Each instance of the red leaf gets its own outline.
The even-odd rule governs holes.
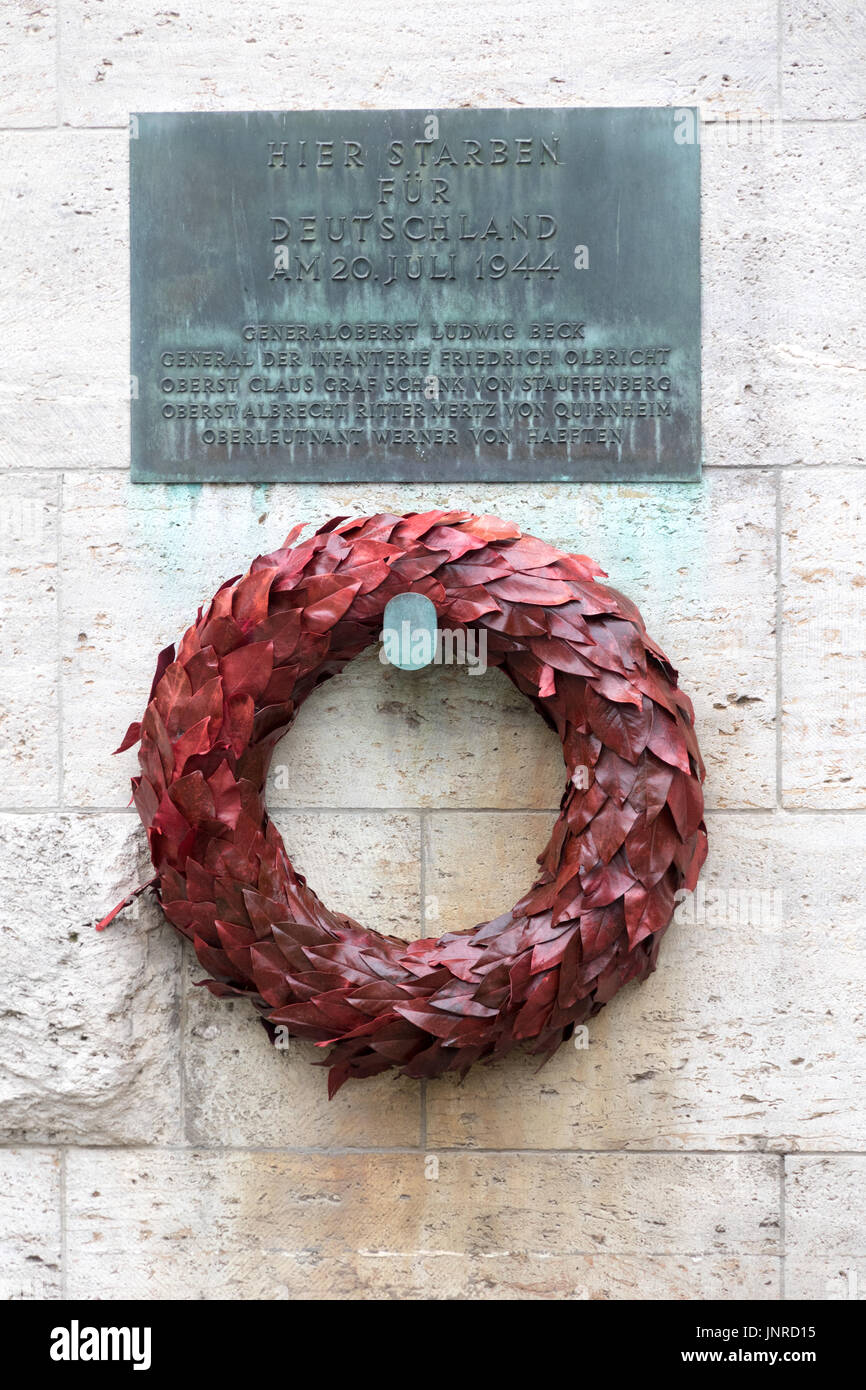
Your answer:
[[[626,840],[626,850],[629,862],[636,876],[648,887],[652,887],[667,871],[680,847],[680,841],[670,813],[665,807],[652,821],[644,814],[637,818]]]
[[[223,704],[223,687],[221,677],[217,674],[198,689],[189,699],[178,721],[178,731],[182,732],[206,718],[218,721],[222,718]]]
[[[667,802],[681,839],[685,841],[696,831],[703,817],[703,797],[700,784],[694,777],[674,772],[667,795]]]
[[[263,622],[268,617],[268,598],[271,587],[279,572],[276,568],[265,568],[250,573],[240,582],[234,592],[232,602],[232,616],[244,633]]]
[[[252,696],[248,694],[237,694],[227,699],[221,733],[222,737],[232,748],[236,755],[240,755],[248,745],[252,737],[255,705]]]
[[[611,903],[624,894],[634,884],[634,876],[619,852],[608,864],[599,864],[583,878],[584,900],[587,907],[600,907]]]
[[[174,644],[171,644],[159,652],[156,668],[147,702],[149,704],[154,697],[158,685],[167,667],[174,661],[175,653],[175,649]]]
[[[222,657],[236,648],[243,642],[243,632],[230,616],[221,616],[208,621],[202,630],[200,635],[202,647],[211,646],[218,656]]]
[[[203,752],[209,747],[209,737],[208,733],[210,722],[209,718],[204,718],[176,740],[173,747],[175,768],[179,777],[188,759],[195,755]]]
[[[608,794],[618,807],[622,805],[631,792],[638,774],[638,766],[623,759],[611,748],[605,746],[595,767],[595,780]]]
[[[542,661],[558,669],[578,676],[594,678],[599,675],[598,669],[567,640],[550,637],[539,638],[531,637],[528,643],[530,650]]]
[[[691,774],[686,741],[677,721],[656,704],[653,708],[652,729],[647,741],[647,746],[663,761],[681,769],[685,773]]]
[[[653,887],[649,889],[641,884],[637,884],[625,894],[624,906],[629,945],[632,950],[644,938],[668,926],[674,907],[674,896],[672,890],[663,881]]]
[[[189,824],[195,827],[216,816],[213,799],[210,789],[201,772],[196,771],[178,779],[172,786],[169,793],[173,801]]]
[[[574,595],[571,587],[562,581],[541,579],[529,574],[516,574],[503,578],[497,579],[488,584],[488,591],[498,602],[503,599],[511,602],[528,603],[547,607],[561,605],[573,601]]]
[[[619,807],[610,798],[601,810],[593,818],[589,827],[595,847],[603,862],[609,862],[625,840],[637,818],[637,812],[627,803]]]
[[[114,751],[115,754],[122,753],[139,741],[141,733],[141,724],[138,722],[133,722],[129,726],[120,745]]]
[[[541,667],[538,691],[539,697],[543,699],[553,697],[556,692],[555,672],[551,666],[545,664]]]
[[[457,529],[469,530],[472,535],[485,541],[494,541],[520,536],[520,529],[513,523],[504,522],[500,518],[490,515],[470,517],[468,520],[457,523]]]
[[[595,958],[610,947],[627,928],[622,903],[618,901],[604,907],[591,909],[583,913],[580,920],[580,936],[582,944],[584,961],[589,961]]]
[[[240,695],[259,696],[268,684],[273,667],[273,641],[256,643],[238,648],[221,657],[220,667],[226,699]]]
[[[649,820],[654,820],[664,807],[670,786],[675,775],[674,770],[651,753],[647,752],[637,768],[634,784],[628,798],[639,813],[645,813]]]
[[[605,745],[610,747],[621,757],[631,763],[635,763],[646,745],[652,725],[652,705],[647,709],[637,709],[631,705],[615,703],[596,693],[588,683],[585,693],[585,710],[591,729]]]
[[[295,608],[285,611],[275,613],[258,626],[256,636],[259,641],[273,641],[275,666],[283,665],[294,655],[301,635],[301,612]]]
[[[180,663],[175,662],[167,667],[156,689],[155,701],[169,736],[175,735],[180,725],[184,708],[191,695],[191,685],[185,669]]]
[[[341,619],[351,606],[361,586],[358,582],[353,582],[340,589],[319,601],[308,606],[303,611],[303,623],[306,628],[316,633],[325,633]]]

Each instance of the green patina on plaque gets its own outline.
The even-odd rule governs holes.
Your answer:
[[[693,109],[551,109],[140,114],[131,119],[132,473],[134,481],[444,481],[695,480],[700,474],[699,146]]]

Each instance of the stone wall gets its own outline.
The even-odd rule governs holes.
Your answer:
[[[0,1226],[6,1235],[0,1281],[5,1296],[622,1298],[847,1297],[866,1286],[863,905],[866,793],[863,230],[866,106],[863,9],[844,0],[651,0],[269,4],[179,0],[166,10],[134,0],[5,0],[0,17],[2,632],[0,718],[0,838],[3,848]],[[127,799],[135,755],[107,756],[143,704],[156,656],[225,578],[280,542],[294,521],[438,505],[499,513],[556,545],[594,555],[636,601],[694,697],[709,772],[706,894],[668,934],[656,975],[625,993],[591,1025],[588,1049],[564,1046],[542,1072],[526,1057],[425,1086],[392,1077],[345,1087],[330,1105],[309,1045],[275,1053],[246,1007],[220,1004],[192,984],[202,973],[149,902],[97,937],[90,925],[146,872],[144,837]],[[132,109],[692,103],[702,107],[705,473],[698,486],[130,486],[128,474],[127,115]],[[291,852],[329,903],[406,937],[471,924],[506,907],[528,885],[560,795],[559,744],[498,672],[479,680],[453,668],[406,675],[363,658],[311,699],[278,751],[271,805]]]

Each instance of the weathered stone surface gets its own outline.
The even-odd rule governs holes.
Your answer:
[[[0,837],[10,885],[0,901],[0,923],[4,1045],[0,1059],[0,1099],[3,1136],[9,1141],[117,1143],[171,1141],[179,1136],[180,1077],[177,1022],[179,947],[169,932],[159,929],[158,910],[145,896],[129,914],[99,935],[91,925],[146,876],[136,817],[122,814],[92,816],[5,814],[0,817]]]
[[[0,481],[0,787],[0,805],[32,807],[56,804],[60,795],[58,725],[58,594],[57,547],[59,479],[56,475],[5,474]]]
[[[758,226],[766,222],[773,170],[779,158],[775,143],[777,128],[772,121],[748,125],[724,122],[701,126],[702,198],[702,393],[705,464],[723,466],[761,465],[776,462],[786,440],[778,438],[768,405],[767,375],[774,370],[774,349],[767,340],[780,306],[767,304],[764,292],[769,260],[774,253]]]
[[[412,814],[360,814],[324,811],[306,814],[275,809],[274,818],[293,863],[327,905],[381,932],[411,940],[421,935],[420,871],[421,855],[420,817]]]
[[[361,1087],[346,1086],[328,1103],[326,1072],[322,1069],[323,1051],[293,1038],[274,1048],[250,1005],[215,1000],[207,991],[191,988],[204,974],[192,957],[187,974],[186,1033],[185,1053],[187,1129],[190,1142],[211,1145],[273,1145],[286,1148],[375,1147],[387,1144],[403,1147],[417,1146],[420,1137],[421,1097],[418,1083],[388,1075]]]
[[[785,1161],[786,1260],[785,1287],[787,1297],[862,1301],[866,1284],[866,1156],[842,1155],[831,1157],[787,1157]]]
[[[699,895],[683,904],[662,945],[658,970],[645,984],[625,990],[587,1026],[587,1047],[564,1044],[540,1072],[535,1058],[512,1056],[493,1066],[476,1067],[460,1086],[444,1079],[427,1087],[428,1143],[491,1148],[732,1149],[866,1149],[866,1124],[853,1078],[866,1067],[866,1014],[863,1002],[864,944],[859,927],[861,866],[866,848],[866,821],[858,816],[717,815],[709,817],[710,852]],[[526,870],[545,832],[538,817],[442,815],[430,819],[425,891],[439,898],[442,931],[484,920],[509,906],[527,885]],[[515,858],[514,870],[497,858],[488,875],[475,869],[486,862],[487,846],[507,841]],[[473,870],[462,869],[459,850],[472,835]]]
[[[296,724],[277,749],[274,763],[287,769],[288,787],[282,791],[272,773],[273,804],[288,800],[297,805],[430,806],[442,803],[501,806],[558,805],[564,780],[560,743],[528,702],[498,670],[472,675],[464,668],[430,666],[419,672],[405,672],[379,662],[377,650],[370,650],[314,694],[300,712]],[[362,741],[351,731],[360,728],[366,732]]]
[[[54,124],[58,117],[56,83],[56,6],[53,0],[36,5],[27,0],[6,0],[0,20],[0,127],[28,127]]]
[[[417,1146],[420,1137],[421,1097],[418,1083],[388,1075],[357,1088],[346,1084],[331,1103],[327,1099],[327,1073],[321,1067],[325,1053],[311,1044],[291,1039],[274,1048],[250,1005],[215,1000],[207,991],[194,989],[193,982],[203,979],[203,971],[191,955],[186,977],[185,1054],[187,1129],[190,1142],[210,1145],[271,1145],[287,1148]]]
[[[866,432],[866,398],[860,382],[866,329],[851,305],[864,291],[860,194],[866,146],[866,125],[784,125],[771,121],[702,126],[703,377],[705,458],[709,464],[845,464],[863,461]]]
[[[863,497],[863,475],[855,470],[832,470],[815,476],[802,470],[785,475],[782,484],[783,623],[781,636],[783,717],[782,782],[784,805],[796,807],[866,807],[866,656],[866,504]]]
[[[319,1268],[301,1256],[286,1275],[283,1297],[296,1297],[395,1300],[419,1299],[536,1301],[709,1299],[747,1298],[765,1300],[778,1297],[780,1261],[774,1257],[723,1258],[712,1256],[636,1256],[604,1254],[550,1255],[546,1253],[471,1255],[449,1252],[434,1256],[405,1256],[384,1251],[330,1259]]]
[[[0,285],[0,307],[7,360],[15,366],[0,381],[0,468],[128,467],[129,361],[128,219],[127,138],[125,131],[79,132],[47,130],[22,134],[0,133],[0,206],[5,210],[4,272]]]
[[[694,698],[701,744],[709,768],[708,805],[772,805],[775,785],[774,491],[769,473],[709,471],[700,485],[596,486],[409,488],[389,486],[134,487],[119,475],[71,473],[65,479],[63,582],[76,603],[64,616],[65,786],[72,805],[125,805],[136,755],[107,759],[107,745],[141,714],[159,649],[178,636],[225,578],[243,571],[256,553],[275,548],[298,518],[320,524],[332,515],[451,506],[500,514],[561,548],[594,555],[610,574],[610,582],[638,602],[650,631],[680,668],[683,686]],[[270,787],[273,805],[383,807],[435,805],[553,807],[560,801],[562,770],[557,739],[499,672],[471,676],[465,669],[434,667],[412,674],[381,665],[371,652],[314,694],[274,756],[288,771],[289,787]]]
[[[139,4],[133,10],[122,0],[85,0],[63,11],[61,25],[63,114],[74,125],[125,124],[128,111],[314,107],[574,104],[578,105],[703,104],[711,111],[768,111],[775,106],[777,33],[775,5],[769,0],[679,9],[674,24],[668,4],[656,2],[644,8],[637,25],[632,0],[615,0],[601,11],[588,0],[548,0],[541,12],[513,0],[500,2],[493,29],[483,8],[445,0],[434,10],[415,3],[396,14],[386,0],[372,0],[361,12],[331,5],[288,14],[254,2],[242,11],[214,0],[193,16]]]
[[[784,115],[788,118],[825,120],[862,118],[866,113],[866,73],[862,59],[866,38],[866,15],[861,4],[848,0],[836,0],[830,4],[812,0],[782,0],[782,90]]]
[[[340,1285],[354,1262],[360,1284],[349,1274],[349,1292],[373,1297],[395,1277],[391,1271],[434,1260],[446,1288],[473,1283],[495,1297],[502,1260],[510,1262],[505,1277],[511,1287],[517,1275],[549,1292],[552,1260],[559,1266],[554,1277],[573,1289],[598,1278],[591,1265],[601,1252],[601,1285],[624,1278],[616,1257],[658,1261],[643,1274],[657,1296],[665,1296],[666,1281],[683,1286],[683,1257],[697,1256],[718,1270],[718,1260],[762,1261],[751,1277],[756,1285],[771,1274],[768,1259],[778,1253],[779,1187],[777,1161],[769,1157],[682,1155],[387,1154],[312,1155],[118,1151],[108,1154],[80,1150],[68,1155],[69,1295],[151,1297],[291,1297],[329,1294],[333,1262]]]
[[[460,931],[500,915],[529,890],[538,873],[537,856],[544,850],[556,820],[556,812],[450,812],[441,810],[426,817],[424,830],[425,918],[427,934]]]
[[[4,1256],[0,1262],[0,1296],[4,1300],[37,1300],[59,1297],[61,1292],[60,1158],[57,1153],[39,1149],[0,1149],[0,1237]]]

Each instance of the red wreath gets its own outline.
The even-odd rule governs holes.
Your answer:
[[[599,1011],[625,983],[651,972],[680,887],[693,889],[706,854],[702,788],[704,770],[693,727],[693,709],[666,657],[648,636],[635,605],[594,578],[605,573],[586,557],[566,554],[494,517],[455,511],[330,520],[310,539],[296,546],[297,526],[280,550],[256,559],[246,575],[225,582],[179,643],[161,652],[144,720],[131,726],[119,751],[141,742],[132,795],[148,836],[158,895],[167,918],[193,944],[213,995],[250,998],[273,1038],[277,1028],[333,1049],[327,1058],[331,1096],[348,1077],[366,1078],[392,1067],[421,1079],[507,1053],[517,1042],[549,1056],[576,1025]],[[413,941],[384,936],[325,906],[293,867],[266,807],[263,789],[272,752],[310,692],[376,640],[387,600],[409,590],[431,598],[442,629],[486,628],[488,664],[500,666],[560,736],[568,776],[560,810],[535,883],[512,909],[467,931]]]

